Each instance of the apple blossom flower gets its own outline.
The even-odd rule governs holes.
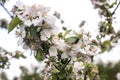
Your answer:
[[[57,54],[57,48],[56,48],[53,46],[52,45],[49,49],[49,55],[51,56],[55,56],[56,58]]]
[[[18,36],[19,39],[17,43],[18,47],[19,46],[23,43],[23,37],[24,39],[26,35],[25,26],[23,25],[19,26],[18,27],[15,34],[17,38]]]
[[[13,14],[13,15],[17,16],[15,15],[19,15],[23,13],[25,9],[25,6],[20,0],[16,2],[16,4],[11,11]]]
[[[66,50],[64,50],[64,53],[71,57],[72,58],[77,57],[77,55],[80,51],[80,44],[74,44],[72,45],[67,45]]]
[[[93,56],[97,55],[99,51],[100,51],[98,47],[94,45],[88,45],[85,50],[86,50],[87,55],[92,56]]]
[[[24,38],[26,36],[25,27],[24,25],[20,25],[22,26],[18,26],[18,28],[15,34],[17,37],[21,37]]]
[[[59,50],[64,51],[64,50],[66,47],[66,42],[65,44],[64,40],[61,39],[56,36],[53,36],[53,39],[51,47],[49,48],[49,52],[50,56],[57,56],[57,50]]]
[[[34,6],[29,7],[31,6],[25,6],[24,12],[21,14],[17,15],[24,23],[26,26],[31,26],[32,25],[36,26],[42,23],[42,16],[41,12],[39,12],[36,6],[37,5],[32,5]],[[19,12],[19,11],[18,10],[18,12]]]
[[[83,64],[83,62],[76,62],[78,61],[74,62],[73,69],[74,74],[76,77],[76,79],[81,79],[79,78],[83,76],[81,75],[80,77],[79,72],[81,72],[82,73],[85,67]]]
[[[20,1],[16,3],[20,3],[19,4],[15,6],[12,10],[12,12],[13,12],[15,16],[19,17],[24,23],[26,26],[32,26],[30,25],[38,26],[42,25],[42,21],[45,19],[42,17],[46,17],[47,13],[51,10],[49,9],[51,8],[40,5],[38,5],[26,6]]]
[[[55,32],[57,31],[53,28],[49,28],[47,29],[43,29],[40,33],[40,39],[43,41],[47,41],[51,36],[57,34]]]

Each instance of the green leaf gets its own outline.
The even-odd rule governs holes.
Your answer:
[[[106,47],[103,45],[101,45],[101,51],[102,53],[106,51]]]
[[[74,36],[67,38],[65,40],[66,43],[71,44],[77,43],[79,40],[79,38]]]
[[[96,38],[98,40],[99,40],[103,37],[101,35],[97,35]]]
[[[69,60],[67,59],[69,58],[63,58],[65,59],[61,59],[61,63],[65,65],[66,64],[67,64]]]
[[[59,38],[63,39],[63,33],[61,31],[58,35]]]
[[[102,52],[104,52],[108,50],[108,52],[111,48],[111,44],[110,41],[107,40],[105,41],[101,44],[101,48]]]
[[[16,18],[13,18],[8,26],[8,33],[12,31],[16,26],[22,22],[18,17],[14,17]]]
[[[36,50],[38,51],[34,54],[34,58],[35,57],[37,61],[43,61],[45,58],[45,56],[42,50]]]
[[[56,75],[52,75],[52,80],[58,80]]]
[[[33,26],[28,27],[26,28],[27,32],[30,32],[30,36],[35,37],[37,34],[37,28]]]
[[[108,46],[112,45],[111,44],[110,41],[107,40],[103,42],[103,45]]]
[[[92,40],[92,45],[94,45],[99,46],[98,42],[96,40]]]
[[[7,0],[2,0],[3,5],[6,1]]]
[[[65,38],[67,34],[68,35],[72,30],[68,30],[64,33],[63,37]]]
[[[54,66],[52,72],[55,73],[55,74],[61,72],[56,68]]]
[[[65,71],[63,71],[57,74],[57,75],[60,80],[62,79],[62,80],[67,77],[66,76],[66,75]]]
[[[63,70],[63,69],[65,65],[60,62],[56,65],[56,66],[59,71]]]
[[[22,58],[26,58],[20,51],[16,51],[16,53],[13,57],[17,59],[19,59],[21,57]]]
[[[117,2],[116,1],[114,2],[110,5],[109,4],[109,8],[113,8],[115,4],[116,6]]]
[[[74,31],[75,35],[79,38],[81,39],[83,36],[83,34],[80,34]]]
[[[57,56],[59,61],[61,58],[61,54],[64,52],[58,49],[57,50],[58,55]]]
[[[69,66],[68,71],[69,75],[70,74],[74,71],[73,70],[72,66]]]

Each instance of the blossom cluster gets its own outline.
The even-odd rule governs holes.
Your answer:
[[[109,0],[91,0],[91,1],[95,8],[97,8],[103,5],[108,5]]]
[[[108,12],[108,8],[112,7],[109,5],[110,1],[108,0],[91,0],[92,5],[93,3],[94,8],[95,8],[99,9],[98,13],[101,15],[107,16],[110,12],[109,10]]]
[[[93,43],[90,39],[91,37],[89,33],[90,32],[84,32],[84,31],[82,28],[79,33],[78,34],[78,35],[71,36],[67,37],[64,39],[62,39],[56,36],[53,36],[53,44],[50,46],[49,53],[51,56],[57,56],[57,50],[59,50],[63,52],[62,54],[62,58],[66,58],[71,57],[71,58],[77,60],[75,59],[82,55],[91,56],[92,56],[96,55],[99,51],[98,46],[94,45],[93,44]],[[72,40],[71,39],[75,39],[72,43]],[[79,34],[80,36],[80,37],[78,36]]]
[[[26,36],[25,29],[25,28],[34,26],[36,28],[37,32],[40,32],[40,36],[41,40],[46,41],[49,37],[50,39],[50,37],[53,33],[55,34],[54,30],[55,26],[54,23],[55,25],[55,18],[52,16],[46,14],[51,10],[49,9],[51,8],[40,5],[36,5],[28,6],[25,5],[20,1],[19,0],[12,10],[14,16],[17,16],[21,21],[22,19],[23,24],[18,27],[20,31],[17,32],[22,35],[22,39],[23,38]]]
[[[57,28],[55,24],[55,17],[53,16],[48,15],[48,12],[51,10],[49,9],[51,8],[40,5],[25,6],[23,3],[19,1],[14,7],[12,10],[12,12],[14,15],[14,17],[17,17],[23,22],[17,26],[16,34],[19,38],[18,44],[21,45],[23,45],[23,48],[27,48],[32,50],[36,53],[34,53],[36,59],[40,61],[43,61],[46,63],[46,67],[44,68],[43,72],[45,75],[49,75],[49,77],[45,77],[44,75],[44,80],[48,80],[53,78],[57,78],[56,80],[60,79],[64,79],[67,80],[67,78],[68,77],[64,76],[68,74],[67,70],[68,71],[72,69],[72,71],[69,75],[68,79],[73,79],[74,77],[74,80],[79,79],[83,79],[86,71],[85,70],[89,68],[91,73],[98,73],[97,69],[94,70],[91,68],[95,67],[92,63],[93,56],[95,56],[99,51],[99,47],[96,40],[92,40],[89,32],[86,32],[82,29],[81,28],[79,32],[73,32],[73,34],[71,30],[66,30],[65,32],[61,32],[58,34]],[[65,73],[65,75],[63,75],[60,73]],[[88,66],[91,64],[92,64],[92,66]],[[44,60],[48,59],[45,62]],[[72,35],[69,34],[72,33]],[[73,74],[73,76],[70,75]]]

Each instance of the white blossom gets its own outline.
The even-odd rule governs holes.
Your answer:
[[[49,38],[53,35],[57,34],[58,32],[57,31],[57,27],[55,25],[55,18],[51,16],[46,15],[46,16],[43,17],[44,22],[45,22],[43,26],[42,27],[43,30],[40,32],[41,38],[41,40],[45,41],[49,39],[47,38]]]
[[[78,75],[79,71],[81,71],[85,68],[83,64],[83,62],[74,62],[73,71],[76,76]]]
[[[49,55],[51,56],[55,56],[56,58],[57,54],[57,49],[53,46],[52,45],[49,49]]]
[[[40,33],[41,40],[44,41],[48,40],[49,37],[50,39],[50,33],[49,29],[45,29],[47,30],[42,30]]]
[[[20,25],[22,26],[18,26],[18,28],[15,34],[17,38],[18,37],[24,38],[26,35],[26,33],[24,25]]]
[[[19,46],[23,43],[23,38],[20,37],[17,43],[18,47]]]
[[[30,25],[39,26],[43,23],[42,22],[45,18],[43,17],[46,17],[47,13],[51,10],[49,9],[51,8],[40,5],[36,5],[28,6],[24,5],[20,0],[18,3],[17,1],[17,4],[15,8],[13,8],[12,12],[23,21],[26,26],[32,26]]]
[[[56,22],[55,17],[47,15],[46,15],[44,16],[43,17],[44,22],[45,20],[45,24],[46,26],[44,27],[56,27],[54,26],[55,24],[55,20]]]
[[[63,52],[65,53],[71,57],[77,57],[77,55],[80,51],[80,44],[75,44],[73,45],[67,45],[67,47],[65,51]]]
[[[50,56],[57,56],[57,50],[65,51],[64,50],[66,47],[66,43],[65,45],[64,40],[61,39],[56,36],[53,36],[53,43],[51,47],[49,48],[49,52]]]
[[[11,11],[13,14],[18,15],[24,12],[25,8],[25,5],[19,0],[16,2],[16,4]]]
[[[25,49],[29,49],[34,50],[40,49],[44,50],[44,47],[46,47],[46,46],[42,46],[42,42],[48,42],[49,46],[49,49],[47,49],[49,54],[49,55],[44,54],[48,58],[52,56],[53,58],[53,56],[57,58],[58,52],[59,49],[61,52],[61,57],[62,59],[67,58],[71,58],[71,60],[70,65],[72,62],[73,68],[73,72],[76,77],[76,79],[80,79],[80,78],[82,75],[82,78],[84,74],[82,74],[84,71],[85,66],[84,65],[83,61],[87,63],[91,63],[91,57],[89,56],[95,56],[99,51],[99,47],[92,44],[90,33],[86,32],[85,32],[82,28],[78,34],[82,35],[81,36],[81,38],[77,37],[79,36],[75,34],[71,34],[78,38],[78,41],[76,42],[71,43],[67,43],[66,38],[64,39],[58,37],[58,32],[57,28],[55,24],[55,17],[48,15],[48,13],[50,10],[50,8],[42,5],[37,5],[27,6],[25,5],[21,2],[20,2],[16,4],[19,4],[15,6],[18,8],[16,8],[14,7],[12,11],[15,15],[23,21],[21,25],[19,25],[17,30],[16,32],[16,36],[19,37],[18,44],[19,45],[23,45],[21,46]],[[44,68],[40,70],[45,74],[44,77],[46,78],[43,80],[48,80],[51,75],[52,69],[56,67],[53,64],[53,63],[46,59],[42,62],[48,61],[49,63],[49,65],[46,63],[45,62],[43,66]],[[82,58],[81,62],[79,62],[77,61],[79,57],[82,57],[81,60]],[[69,40],[69,35],[67,35],[67,36]],[[81,75],[78,74],[81,72]],[[97,0],[93,0],[91,1],[95,1]],[[94,2],[94,4],[98,4],[96,3]],[[27,41],[28,39],[28,43],[27,45]],[[30,27],[31,27],[33,28],[29,28]],[[28,30],[30,29],[30,31]],[[35,31],[35,35],[34,33]],[[34,30],[31,30],[32,29]],[[29,32],[26,32],[27,31]],[[46,76],[48,77],[45,77]]]
[[[24,23],[26,26],[31,26],[32,25],[37,26],[41,24],[42,22],[42,12],[41,12],[38,10],[36,5],[32,5],[34,6],[29,7],[31,6],[26,6],[24,11],[22,15],[20,14],[21,15],[17,15]]]

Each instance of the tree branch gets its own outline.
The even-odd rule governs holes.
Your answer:
[[[13,17],[10,13],[5,7],[3,4],[3,3],[0,2],[0,4],[2,7],[7,13],[12,19]]]
[[[118,8],[120,4],[120,0],[119,1],[119,3],[118,4],[112,13],[112,15],[115,14],[115,13]]]

